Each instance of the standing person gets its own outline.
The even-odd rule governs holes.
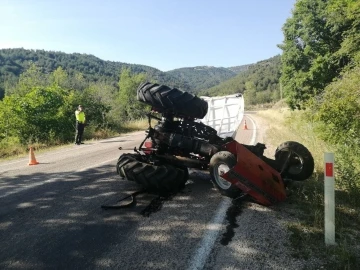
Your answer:
[[[85,125],[85,113],[84,113],[82,105],[79,105],[76,111],[75,110],[76,124],[76,129],[75,144],[80,145],[81,143],[83,133]]]

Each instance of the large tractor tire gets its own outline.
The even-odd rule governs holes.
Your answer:
[[[119,157],[116,168],[118,173],[122,178],[126,178],[130,181],[134,181],[149,191],[164,196],[175,193],[183,189],[188,178],[187,168],[178,168],[168,164],[157,166],[150,164],[143,160],[141,155],[137,154],[124,154]]]
[[[292,180],[298,181],[302,181],[308,179],[312,174],[314,170],[314,160],[309,150],[303,145],[297,142],[291,141],[287,141],[278,146],[275,153],[275,159],[277,163],[279,168],[281,168],[288,162],[286,167],[282,174],[283,178],[288,178]],[[288,156],[289,160],[287,162]]]
[[[210,161],[210,173],[213,184],[220,192],[221,194],[231,198],[235,198],[242,195],[242,191],[237,187],[221,177],[221,175],[227,172],[235,166],[237,162],[236,157],[231,153],[227,151],[220,151],[213,155]]]
[[[172,113],[179,116],[184,116],[192,118],[202,119],[206,115],[208,108],[208,103],[204,100],[192,94],[175,88],[171,88],[164,85],[154,84],[147,82],[140,85],[137,90],[137,99],[140,101],[150,105],[157,109],[161,110],[161,112],[167,112]]]

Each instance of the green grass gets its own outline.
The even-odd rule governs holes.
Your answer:
[[[53,141],[45,143],[34,141],[23,144],[15,137],[9,137],[11,138],[6,138],[0,141],[0,160],[6,160],[24,156],[28,155],[30,146],[38,152],[48,151],[49,150],[67,146],[74,143],[72,142],[65,142]],[[86,127],[84,133],[84,140],[96,140],[119,136],[126,133],[144,130],[145,131],[148,127],[148,119],[141,119],[139,120],[125,122],[119,129],[115,131],[109,128],[97,129],[91,126]],[[153,125],[155,122],[152,122]],[[75,130],[74,135],[75,137]]]
[[[296,217],[297,221],[288,224],[288,228],[291,233],[290,240],[294,249],[293,256],[308,259],[312,256],[322,259],[324,262],[324,269],[359,269],[360,265],[360,235],[359,231],[360,219],[360,194],[359,190],[348,190],[344,189],[338,184],[335,192],[336,210],[335,208],[336,246],[333,247],[325,246],[324,241],[324,177],[323,172],[324,152],[334,152],[335,147],[328,145],[318,138],[315,132],[315,124],[306,121],[304,112],[293,112],[283,108],[278,108],[258,112],[258,115],[264,119],[270,124],[266,134],[268,142],[273,145],[278,145],[283,142],[290,140],[297,141],[305,145],[313,155],[315,163],[315,171],[311,179],[301,182],[292,182],[288,187],[289,197],[284,205],[285,211],[287,211]],[[335,173],[336,183],[347,180],[340,176]]]
[[[121,133],[124,133],[144,130],[148,129],[149,124],[147,119],[138,119],[140,120],[136,120],[124,123],[124,124],[121,128]],[[153,127],[156,121],[153,118],[151,123]]]

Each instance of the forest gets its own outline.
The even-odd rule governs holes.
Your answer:
[[[200,94],[204,96],[218,96],[239,93],[243,93],[245,97],[245,101],[247,105],[263,104],[278,101],[281,97],[279,79],[280,81],[281,56],[277,55],[269,59],[261,61],[251,65],[249,65],[237,75],[213,87],[200,91]]]
[[[2,99],[6,93],[11,88],[18,82],[19,76],[29,68],[34,63],[42,73],[47,74],[53,72],[60,67],[66,72],[69,77],[76,77],[79,73],[87,82],[103,82],[110,85],[115,85],[118,81],[120,73],[122,69],[129,69],[133,74],[145,73],[149,77],[162,83],[180,87],[187,91],[191,90],[185,82],[177,79],[168,74],[157,69],[148,66],[136,64],[132,64],[102,60],[92,55],[82,54],[78,53],[68,54],[61,52],[38,50],[28,50],[20,48],[12,49],[0,49],[0,99]]]
[[[183,90],[195,93],[199,91],[216,85],[235,76],[240,72],[244,70],[247,66],[239,66],[227,68],[218,67],[190,67],[177,69],[165,72],[159,70],[155,68],[143,65],[109,61],[105,61],[92,55],[82,54],[78,53],[68,54],[61,52],[38,50],[28,50],[20,48],[13,49],[0,49],[0,101],[4,96],[6,91],[11,95],[10,89],[18,82],[20,74],[24,72],[33,64],[37,65],[42,73],[47,74],[54,72],[57,68],[61,67],[70,77],[74,77],[78,74],[82,75],[86,81],[93,82],[101,81],[108,84],[117,85],[120,73],[122,69],[128,69],[134,74],[144,73],[150,78],[160,83],[179,88]]]

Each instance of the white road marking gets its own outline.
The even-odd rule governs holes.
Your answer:
[[[255,145],[256,139],[256,134],[257,136],[256,132],[257,128],[256,124],[252,118],[248,115],[245,116],[252,122],[253,130],[252,136],[251,138],[250,145]]]
[[[10,195],[12,195],[20,192],[25,190],[40,186],[48,183],[52,183],[58,181],[74,174],[75,173],[86,171],[86,170],[98,167],[101,165],[112,162],[113,161],[118,159],[117,157],[116,159],[112,159],[110,160],[104,161],[93,166],[89,166],[84,168],[79,169],[70,173],[63,174],[59,174],[55,177],[44,181],[43,182],[35,183],[22,187],[16,189],[5,193],[4,195],[0,195],[0,198],[4,198]]]
[[[198,246],[196,251],[194,255],[188,268],[190,270],[203,269],[207,259],[213,247],[225,218],[226,212],[232,201],[228,198],[226,196],[221,202],[218,207],[215,215],[211,221],[207,226],[207,230]]]

